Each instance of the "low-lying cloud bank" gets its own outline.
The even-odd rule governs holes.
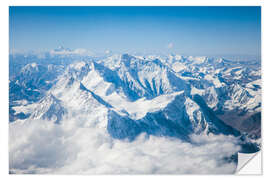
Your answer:
[[[177,139],[162,137],[149,136],[142,134],[135,140],[131,142],[118,140],[111,138],[105,129],[99,128],[87,128],[71,127],[65,124],[57,125],[51,122],[43,120],[29,120],[25,121],[17,121],[9,125],[9,153],[10,173],[39,173],[62,174],[165,174],[221,174],[234,173],[237,163],[225,161],[241,148],[237,145],[237,141],[234,137],[219,135],[199,136],[195,135],[191,137],[193,143],[183,142]]]

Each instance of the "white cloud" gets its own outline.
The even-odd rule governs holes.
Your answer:
[[[224,158],[230,156],[240,150],[234,137],[220,135],[200,136],[193,135],[191,138],[194,144],[187,143],[173,138],[160,137],[141,135],[134,141],[130,142],[113,139],[109,136],[105,128],[86,128],[72,127],[64,124],[57,125],[45,120],[28,120],[23,122],[17,121],[10,124],[9,152],[10,160],[10,171],[17,173],[29,173],[74,174],[117,174],[121,173],[128,174],[150,174],[154,173],[165,174],[172,174],[193,173],[197,174],[212,173],[219,173],[224,174],[229,173],[233,173],[236,168],[234,163],[225,162]]]
[[[172,42],[170,42],[167,47],[168,49],[172,49],[174,45]]]

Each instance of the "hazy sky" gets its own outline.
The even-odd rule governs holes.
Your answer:
[[[226,55],[260,55],[261,22],[260,7],[10,7],[10,48],[18,50],[48,50],[53,49],[61,45],[72,49],[81,48],[102,52],[108,49],[114,51],[160,52],[174,52],[193,55],[217,55],[221,54]]]

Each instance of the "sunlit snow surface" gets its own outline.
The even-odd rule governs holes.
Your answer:
[[[234,173],[236,169],[238,152],[254,152],[260,148],[260,119],[261,103],[260,60],[239,62],[218,58],[199,57],[175,55],[154,55],[140,56],[125,54],[109,54],[94,56],[89,52],[82,50],[72,50],[60,48],[44,55],[11,55],[10,60],[10,69],[9,114],[10,118],[9,129],[9,153],[10,173],[88,174],[229,174]]]

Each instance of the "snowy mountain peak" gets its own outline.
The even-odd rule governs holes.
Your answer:
[[[38,67],[37,63],[30,63],[32,64],[28,64],[22,68],[21,72],[24,73],[38,72],[39,70],[39,65]]]
[[[30,117],[30,118],[37,119],[45,119],[50,121],[54,121],[56,123],[60,123],[61,120],[66,111],[64,107],[62,105],[60,100],[59,100],[54,96],[50,93],[48,93],[48,95],[42,99],[40,101],[38,106],[36,106],[36,107],[33,112],[34,112]]]
[[[68,48],[64,48],[61,44],[59,47],[53,50],[53,51],[57,52],[66,51],[70,51],[70,49]]]

